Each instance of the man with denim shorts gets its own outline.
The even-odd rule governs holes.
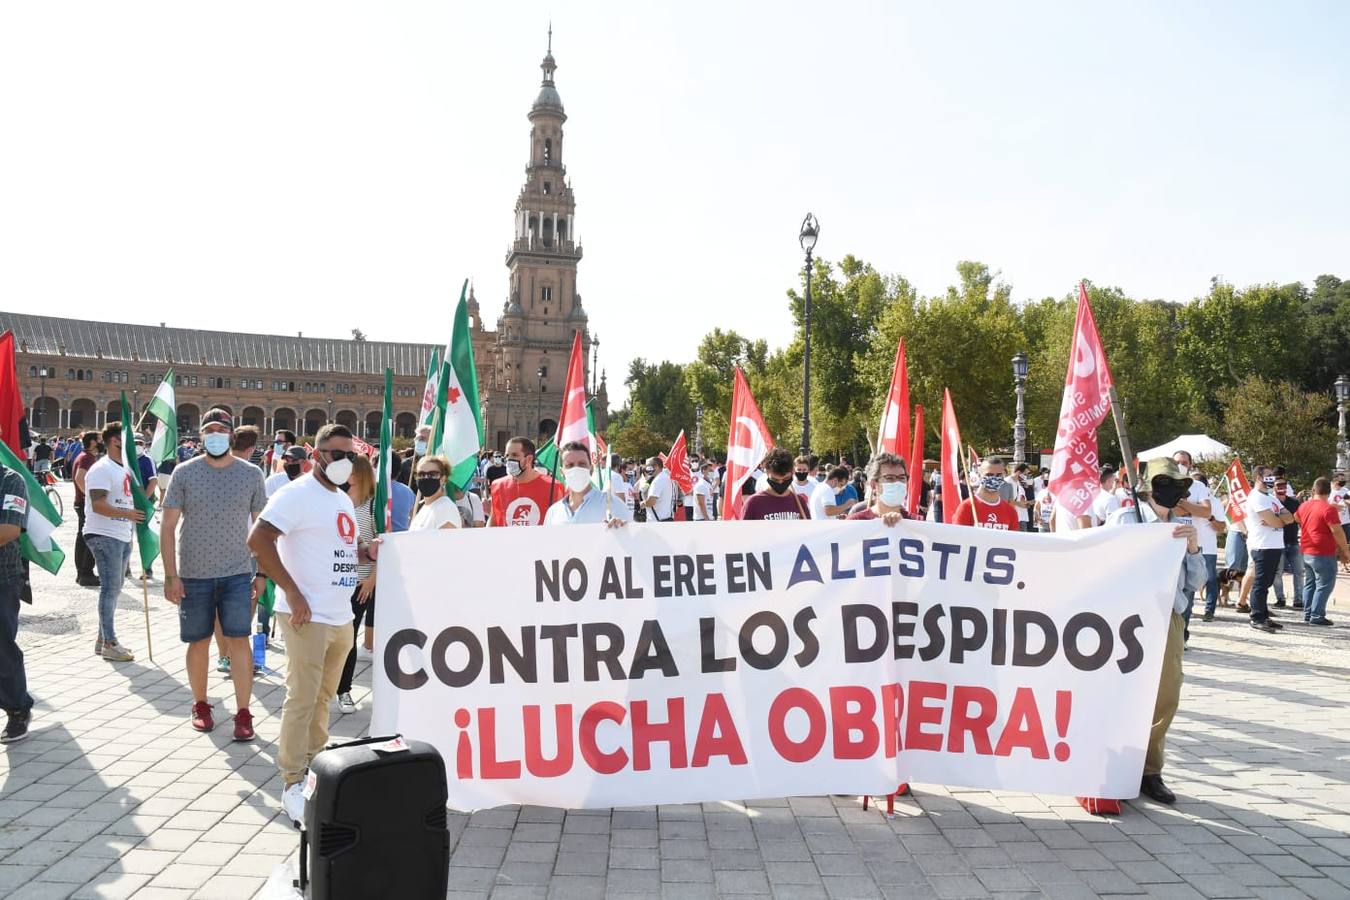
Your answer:
[[[179,607],[180,639],[187,645],[186,666],[193,699],[190,722],[193,728],[204,733],[213,729],[212,706],[207,700],[209,650],[218,620],[231,663],[230,670],[235,692],[234,740],[249,741],[255,736],[249,707],[253,675],[249,638],[252,622],[253,604],[265,580],[256,576],[247,538],[251,524],[266,503],[262,470],[231,454],[232,417],[228,412],[214,408],[203,416],[201,428],[205,453],[177,466],[164,503],[161,531],[161,549],[165,567],[164,593],[167,600]]]

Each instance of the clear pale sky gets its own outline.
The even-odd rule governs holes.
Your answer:
[[[551,15],[559,90],[569,115],[564,159],[577,197],[581,292],[616,399],[630,358],[690,360],[701,335],[717,325],[783,345],[791,336],[784,297],[802,263],[796,229],[808,209],[822,221],[818,253],[835,259],[850,251],[934,294],[953,281],[956,261],[975,258],[1000,271],[1018,300],[1067,293],[1083,275],[1138,296],[1183,300],[1204,293],[1213,274],[1237,285],[1350,275],[1350,3],[1042,3],[518,3],[4,3],[0,16],[0,307],[92,319],[339,337],[360,326],[371,339],[445,341],[459,280],[472,277],[486,319],[494,321],[507,291],[504,258],[527,154],[528,121]]]

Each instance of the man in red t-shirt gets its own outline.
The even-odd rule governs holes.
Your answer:
[[[761,465],[766,474],[767,487],[744,500],[741,515],[741,520],[798,520],[810,518],[807,499],[793,489],[794,458],[788,450],[776,446],[767,453]]]
[[[100,587],[100,581],[95,571],[95,560],[84,539],[84,531],[86,500],[84,488],[86,474],[102,454],[99,445],[101,435],[99,431],[86,431],[81,436],[82,451],[75,458],[72,464],[73,479],[75,487],[74,506],[77,514],[78,528],[75,546],[76,582],[79,586],[92,587]]]
[[[536,446],[526,437],[514,437],[507,445],[505,462],[508,474],[491,482],[489,500],[489,527],[540,525],[548,508],[563,495],[562,487],[548,474],[535,469]]]
[[[1316,479],[1313,486],[1313,499],[1301,504],[1295,513],[1300,529],[1300,544],[1305,572],[1303,604],[1305,621],[1314,625],[1330,626],[1332,622],[1325,617],[1327,602],[1336,582],[1336,562],[1350,563],[1350,549],[1340,522],[1338,508],[1330,503],[1331,481],[1324,477]]]
[[[986,458],[980,465],[980,484],[971,496],[962,502],[956,511],[953,523],[990,529],[1016,531],[1020,529],[1016,508],[1001,497],[999,492],[1005,481],[1005,471],[1003,462],[995,458]]]

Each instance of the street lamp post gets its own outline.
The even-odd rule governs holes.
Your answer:
[[[1336,459],[1336,467],[1338,472],[1343,472],[1350,468],[1350,450],[1347,446],[1347,435],[1346,414],[1347,402],[1350,398],[1350,380],[1343,374],[1336,379],[1334,384],[1338,417],[1338,435]]]
[[[34,427],[44,427],[44,423],[41,420],[43,412],[45,408],[45,381],[49,376],[49,369],[45,365],[39,368],[40,389],[41,397],[39,407],[35,410],[34,417]]]
[[[1014,433],[1014,451],[1013,460],[1015,466],[1026,462],[1026,439],[1027,435],[1024,403],[1026,382],[1028,371],[1028,358],[1025,352],[1019,351],[1012,359],[1013,370],[1015,381],[1016,403],[1016,409]]]
[[[138,388],[133,388],[133,395],[132,414],[133,420],[132,427],[134,431],[139,431],[140,425],[140,414],[138,397],[139,393]]]
[[[804,342],[803,397],[801,451],[803,455],[809,455],[810,445],[810,415],[809,410],[810,392],[811,330],[812,300],[811,294],[812,256],[818,237],[819,227],[818,220],[809,212],[802,222],[798,240],[805,254],[806,272],[804,302]]]
[[[506,421],[508,436],[508,441],[514,434],[513,425],[511,415],[511,404],[512,392],[510,379],[507,379],[505,388],[506,394]],[[504,450],[506,448],[499,448]]]
[[[702,445],[702,426],[703,408],[701,403],[696,404],[696,422],[695,445],[695,454],[701,457]]]
[[[334,402],[332,398],[327,399],[328,412],[327,423],[330,424],[333,422],[333,410]]]
[[[542,405],[545,388],[545,371],[542,365],[537,369],[538,385],[536,425],[537,434],[542,438],[543,434],[542,429]]]

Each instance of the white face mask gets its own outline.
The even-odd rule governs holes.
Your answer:
[[[892,507],[900,507],[906,502],[908,489],[906,482],[890,482],[881,484],[881,499],[883,504]]]
[[[422,456],[426,454],[427,446],[427,441],[418,438],[414,443],[415,455]]]
[[[336,486],[346,485],[349,480],[353,469],[353,464],[350,458],[329,462],[324,468],[323,473],[328,480]]]
[[[581,466],[574,466],[565,470],[564,477],[565,483],[569,491],[576,493],[582,492],[592,484],[590,471]]]
[[[510,477],[517,478],[521,475],[523,470],[520,462],[514,459],[508,459],[505,464],[506,466],[507,472]]]
[[[203,435],[203,445],[206,453],[213,458],[220,458],[230,451],[230,435],[225,433],[214,432]]]

